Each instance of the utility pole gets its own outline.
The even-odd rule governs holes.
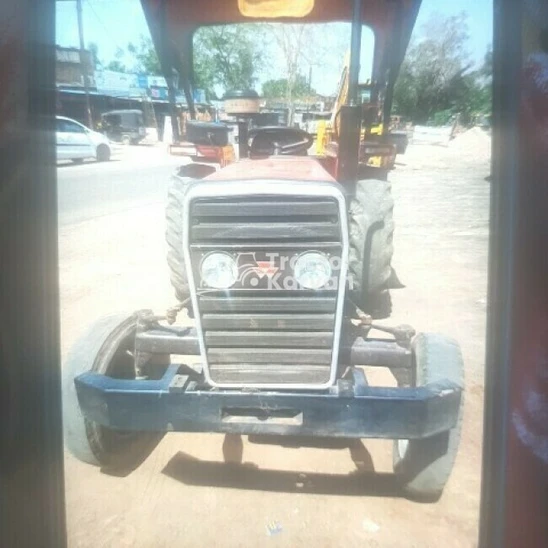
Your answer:
[[[83,78],[85,96],[88,125],[89,129],[93,129],[93,122],[91,112],[89,89],[89,80],[84,61],[85,47],[82,17],[82,0],[76,0],[77,15],[80,47],[80,62]]]
[[[308,95],[307,108],[307,112],[309,112],[310,103],[312,94],[311,92],[312,88],[311,89],[312,71],[312,65],[311,63],[309,67],[308,84]]]

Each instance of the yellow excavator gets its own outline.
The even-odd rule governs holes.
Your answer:
[[[390,170],[394,165],[396,153],[396,146],[381,141],[384,134],[384,127],[382,121],[382,98],[377,85],[370,80],[358,85],[358,96],[362,111],[362,125],[360,131],[360,162],[370,167],[377,167]],[[338,141],[340,130],[340,108],[347,103],[349,76],[350,51],[346,53],[337,93],[337,97],[333,105],[331,119],[318,122],[318,127],[316,143],[316,153],[320,156],[330,155],[330,150]]]

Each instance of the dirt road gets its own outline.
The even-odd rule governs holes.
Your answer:
[[[448,148],[412,145],[392,175],[397,219],[395,268],[406,288],[394,292],[394,313],[390,323],[409,322],[419,330],[441,331],[460,340],[466,362],[467,384],[463,438],[454,473],[441,500],[435,504],[419,504],[397,497],[391,472],[391,442],[364,441],[346,447],[316,448],[286,448],[243,442],[243,466],[225,464],[223,454],[236,455],[242,448],[222,435],[168,434],[144,463],[128,477],[111,477],[66,455],[66,491],[69,545],[82,547],[261,546],[317,546],[459,547],[476,545],[480,481],[489,183],[484,180],[489,173],[486,141],[480,144],[467,147],[464,140]],[[104,313],[148,307],[161,311],[173,303],[165,262],[162,194],[132,208],[64,226],[60,230],[60,263],[63,354],[89,321]]]

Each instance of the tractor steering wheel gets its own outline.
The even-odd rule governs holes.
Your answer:
[[[313,143],[314,137],[306,132],[297,128],[271,126],[253,129],[249,132],[250,148],[250,157],[280,155],[307,155],[307,151]]]

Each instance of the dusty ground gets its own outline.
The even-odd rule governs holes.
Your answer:
[[[419,330],[441,331],[460,340],[466,362],[467,384],[463,438],[454,472],[440,502],[428,505],[414,503],[396,496],[391,475],[391,443],[381,441],[357,443],[353,448],[291,449],[253,444],[244,438],[242,468],[224,464],[222,435],[168,434],[148,459],[128,477],[111,477],[66,455],[66,494],[70,545],[82,547],[241,546],[322,546],[456,547],[476,545],[480,482],[489,182],[488,139],[483,135],[470,135],[447,148],[411,145],[391,176],[397,205],[396,270],[407,288],[395,291],[393,321],[411,323]],[[151,307],[160,312],[173,303],[166,270],[163,237],[163,206],[161,199],[114,214],[60,227],[62,342],[64,354],[84,327],[99,315],[121,310]]]

